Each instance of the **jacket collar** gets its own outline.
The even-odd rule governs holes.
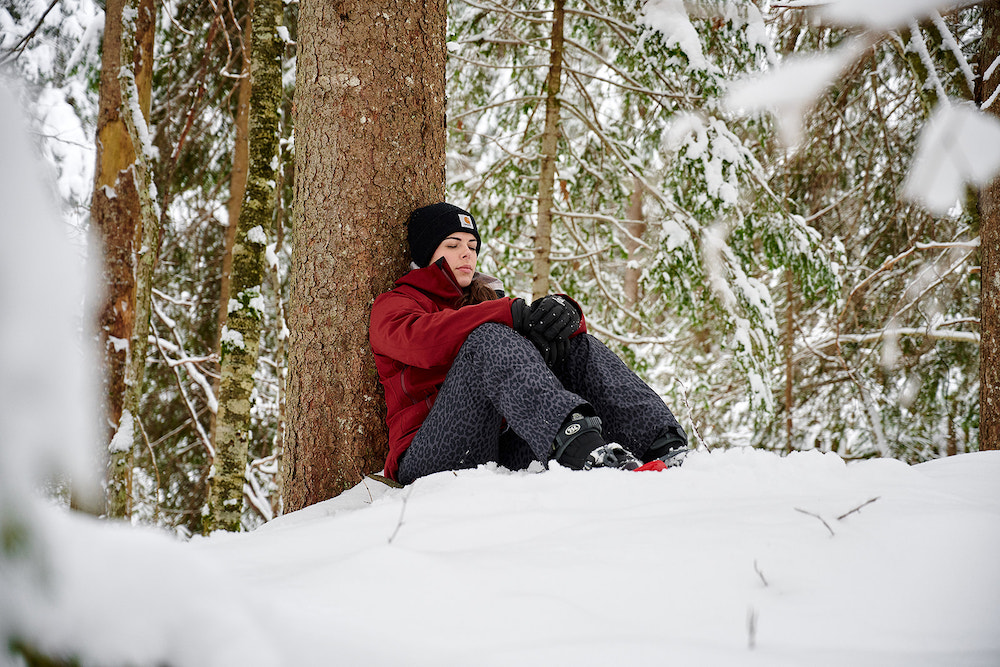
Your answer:
[[[410,270],[396,281],[396,286],[408,285],[436,297],[444,299],[456,299],[462,296],[463,291],[459,286],[453,273],[442,256],[438,261],[423,268],[418,267],[415,263],[411,263]],[[504,294],[502,283],[496,278],[490,275],[476,272],[473,279],[481,279],[502,297]]]
[[[462,291],[445,259],[441,257],[438,261],[423,268],[412,268],[395,282],[397,286],[407,285],[438,298],[446,300],[453,300],[462,296]]]

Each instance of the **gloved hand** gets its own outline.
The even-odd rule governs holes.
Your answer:
[[[568,354],[569,348],[569,340],[557,340],[550,342],[545,342],[542,338],[533,332],[529,338],[540,352],[547,366],[554,369]]]
[[[530,309],[523,299],[517,298],[511,302],[512,328],[519,333],[527,337],[530,332]]]
[[[539,350],[545,362],[550,368],[554,368],[568,353],[569,345],[568,337],[560,340],[547,340],[541,331],[533,329],[531,320],[532,314],[532,308],[527,305],[523,299],[518,298],[511,301],[512,328],[525,337]],[[543,301],[544,297],[535,302],[536,304]],[[575,331],[578,325],[572,329]]]
[[[529,328],[532,336],[537,335],[545,341],[550,343],[557,340],[565,341],[580,327],[581,315],[573,303],[559,295],[547,295],[534,301],[530,308]]]

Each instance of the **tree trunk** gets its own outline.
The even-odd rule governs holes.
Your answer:
[[[231,297],[227,306],[227,322],[222,335],[221,377],[216,432],[216,450],[206,530],[240,531],[244,485],[251,428],[252,393],[258,357],[263,310],[262,288],[266,269],[265,258],[266,242],[274,207],[275,179],[278,148],[278,113],[282,95],[281,64],[283,42],[276,31],[282,17],[282,0],[254,0],[252,17],[251,82],[249,128],[250,167],[247,180],[245,201],[239,216],[232,258]]]
[[[794,344],[794,328],[796,313],[794,274],[791,269],[785,269],[786,293],[786,325],[784,346],[785,362],[785,385],[784,402],[786,441],[785,450],[790,453],[794,450],[793,437],[794,379],[794,364],[793,360]]]
[[[981,190],[980,198],[981,312],[980,375],[980,419],[979,446],[981,450],[1000,450],[1000,176]],[[981,44],[980,65],[985,69],[1000,56],[1000,0],[990,0],[984,4],[983,36]],[[988,100],[996,90],[1000,81],[1000,72],[995,71],[990,79],[982,82],[981,100]],[[1000,117],[1000,101],[995,101],[986,111]]]
[[[277,408],[276,434],[272,450],[277,470],[274,481],[278,491],[271,496],[272,516],[277,516],[282,513],[283,483],[282,479],[286,416],[286,392],[287,370],[286,350],[287,330],[286,310],[282,290],[282,282],[278,262],[273,260],[269,268],[274,291],[274,311],[276,315],[274,325],[276,330],[275,339],[274,359],[276,364],[277,394],[276,398]],[[284,224],[285,212],[283,194],[285,187],[285,170],[293,166],[283,159],[278,159],[281,166],[276,179],[274,248],[276,257],[284,246]],[[286,119],[290,116],[289,110],[285,109]]]
[[[534,248],[532,298],[536,299],[549,293],[551,264],[552,220],[554,205],[554,187],[561,107],[559,97],[561,85],[563,52],[564,0],[554,0],[552,29],[550,40],[550,65],[548,69],[545,123],[542,137],[541,160],[538,193],[538,206]]]
[[[635,307],[639,299],[639,281],[642,271],[639,265],[637,254],[641,246],[639,242],[645,232],[647,225],[644,220],[643,207],[643,196],[644,186],[639,178],[633,178],[633,185],[628,212],[629,222],[627,228],[632,237],[625,237],[624,244],[627,254],[627,262],[624,279],[624,288],[626,300],[629,307]],[[637,322],[635,328],[639,327]]]
[[[243,38],[242,78],[239,83],[237,101],[237,107],[234,123],[235,132],[232,170],[230,176],[230,195],[227,205],[228,224],[225,230],[220,287],[220,305],[218,315],[218,336],[216,340],[215,353],[221,357],[221,335],[227,321],[228,305],[231,294],[232,259],[237,227],[245,194],[249,167],[249,132],[248,128],[250,101],[250,59],[249,52],[252,35],[252,21],[249,13],[244,23]],[[210,416],[210,437],[214,447],[216,440],[217,412]],[[214,395],[219,396],[221,377],[213,380]]]
[[[153,149],[145,115],[141,108],[143,101],[139,89],[139,78],[134,68],[124,65],[119,69],[118,78],[121,94],[121,114],[133,147],[137,149],[132,167],[139,204],[138,227],[142,234],[135,253],[135,319],[125,369],[123,411],[116,435],[109,447],[113,457],[119,457],[126,451],[130,459],[134,450],[134,438],[143,434],[140,406],[143,389],[150,322],[152,282],[159,246],[159,211],[154,196],[152,165]],[[122,11],[121,63],[133,63],[137,51],[141,53],[146,47],[140,39],[139,26],[147,21],[153,22],[153,8],[138,0],[129,0]],[[131,493],[125,499],[125,504],[111,507],[111,489],[109,484],[109,516],[131,516]],[[114,496],[116,503],[121,499],[120,488]],[[131,465],[129,461],[128,482],[131,487]],[[112,511],[124,510],[124,514],[117,514]],[[152,57],[150,49],[144,57]]]
[[[105,444],[112,441],[121,422],[126,391],[125,377],[135,320],[136,302],[135,276],[137,256],[141,246],[140,204],[132,167],[135,160],[133,145],[121,111],[122,98],[118,75],[121,63],[122,15],[126,0],[107,0],[97,127],[95,183],[91,211],[93,227],[103,252],[103,301],[97,306],[100,343],[103,352]],[[129,48],[142,113],[148,118],[151,98],[152,56],[154,25],[152,0],[141,2],[135,33],[137,48]],[[127,517],[130,510],[132,452],[130,447],[122,446],[109,451],[106,511],[110,517]],[[120,446],[126,438],[118,438]]]
[[[335,3],[305,0],[300,4],[296,94],[296,157],[292,286],[289,314],[289,376],[287,390],[287,434],[284,462],[285,510],[291,511],[331,497],[356,484],[364,473],[381,470],[387,450],[384,403],[368,341],[369,310],[376,296],[390,288],[407,267],[406,220],[413,208],[443,200],[445,180],[445,73],[446,1],[412,3],[405,0],[347,0]]]

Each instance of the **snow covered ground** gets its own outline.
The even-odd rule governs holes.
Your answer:
[[[581,473],[560,469],[514,473],[490,468],[431,476],[401,490],[370,480],[336,498],[280,518],[249,534],[218,534],[184,543],[155,531],[113,525],[48,507],[43,513],[50,559],[48,597],[17,585],[2,623],[50,650],[76,646],[85,664],[256,665],[853,665],[1000,665],[1000,567],[1000,452],[973,453],[914,466],[883,459],[847,464],[833,454],[801,453],[786,457],[750,449],[694,453],[681,469],[638,473],[603,470]]]

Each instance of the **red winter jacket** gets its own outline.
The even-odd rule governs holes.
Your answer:
[[[385,466],[386,476],[397,480],[398,461],[432,408],[440,388],[460,348],[470,333],[481,324],[494,322],[512,326],[511,298],[502,298],[456,309],[455,305],[463,294],[444,258],[425,268],[411,270],[399,279],[392,290],[377,297],[372,308],[370,324],[370,340],[380,381],[384,387],[389,435],[389,451]],[[580,331],[586,331],[582,322]]]

